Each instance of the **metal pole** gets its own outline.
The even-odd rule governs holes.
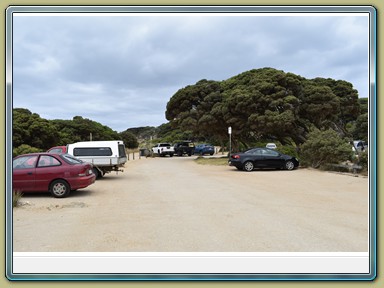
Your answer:
[[[228,146],[230,146],[229,151],[229,158],[231,155],[231,133],[229,136],[230,141],[230,145]]]
[[[230,127],[228,128],[229,140],[229,159],[231,155],[231,140],[232,128]]]

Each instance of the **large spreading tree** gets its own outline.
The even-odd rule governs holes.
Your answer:
[[[336,131],[343,137],[348,136],[346,125],[351,121],[355,121],[360,113],[360,108],[357,91],[353,88],[352,84],[342,80],[325,79],[323,78],[309,79],[293,74],[271,68],[263,68],[248,71],[220,82],[216,81],[201,80],[194,85],[190,85],[177,91],[171,98],[167,105],[166,117],[174,127],[190,131],[197,137],[201,136],[223,140],[227,139],[227,127],[232,127],[234,141],[245,146],[249,143],[254,143],[262,139],[270,139],[278,141],[284,144],[293,143],[298,146],[306,141],[309,132],[312,128],[323,129],[332,129]]]

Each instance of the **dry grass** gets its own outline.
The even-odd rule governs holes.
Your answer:
[[[12,201],[13,203],[13,207],[17,207],[21,198],[23,194],[19,191],[15,191],[14,189],[13,194]]]
[[[217,166],[228,165],[228,157],[224,157],[226,156],[219,158],[209,158],[199,157],[194,161],[198,164],[205,165],[213,165]]]

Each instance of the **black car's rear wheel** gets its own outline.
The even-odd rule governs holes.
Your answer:
[[[250,161],[246,161],[243,165],[243,170],[249,172],[254,170],[254,164]]]
[[[53,196],[57,198],[63,198],[69,195],[70,191],[70,189],[69,185],[66,181],[62,180],[56,180],[52,182],[50,186],[50,192],[52,195]]]
[[[293,170],[295,167],[294,163],[292,162],[294,161],[289,160],[285,162],[285,169],[288,170]]]

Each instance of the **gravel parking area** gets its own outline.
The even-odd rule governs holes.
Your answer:
[[[368,251],[369,231],[369,203],[368,178],[306,169],[299,169],[292,171],[275,170],[246,172],[238,171],[235,167],[199,165],[194,162],[195,157],[167,157],[163,158],[141,158],[127,162],[123,173],[111,173],[85,189],[74,192],[67,198],[61,199],[52,198],[49,194],[24,194],[21,206],[13,210],[13,251],[18,252],[364,252]]]

